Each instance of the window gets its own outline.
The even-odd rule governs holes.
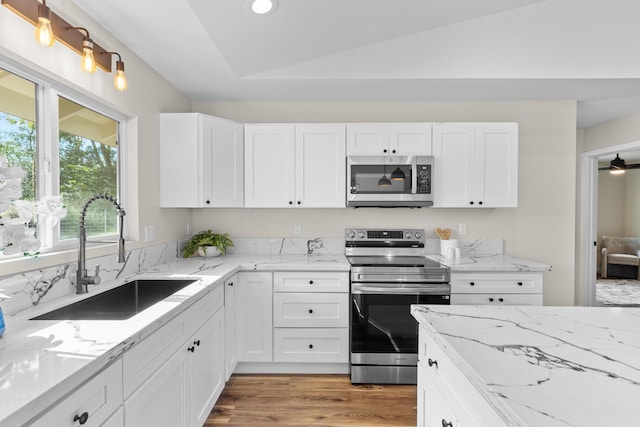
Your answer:
[[[38,224],[37,236],[42,242],[42,249],[75,245],[82,208],[93,195],[101,193],[111,195],[121,201],[119,191],[119,126],[123,117],[75,94],[56,89],[47,80],[22,76],[15,72],[0,68],[0,154],[5,155],[10,166],[19,166],[27,173],[22,182],[22,199],[37,200],[49,195],[61,195],[68,214],[56,225]],[[100,200],[92,203],[85,218],[88,237],[115,235],[118,231],[118,222],[112,203]]]

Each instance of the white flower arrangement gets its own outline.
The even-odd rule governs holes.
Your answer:
[[[21,168],[9,166],[5,157],[0,154],[0,252],[4,255],[12,255],[20,253],[26,256],[37,256],[42,242],[36,237],[36,225],[38,220],[45,220],[48,226],[55,226],[61,218],[65,217],[67,212],[60,196],[46,196],[37,201],[20,200],[22,193],[21,181],[25,174]]]

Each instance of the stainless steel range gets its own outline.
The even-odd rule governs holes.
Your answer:
[[[449,268],[424,256],[425,232],[420,229],[348,229],[344,232],[346,237],[345,254],[351,266],[350,370],[352,383],[416,384],[417,379],[418,324],[410,314],[410,304],[450,304]]]

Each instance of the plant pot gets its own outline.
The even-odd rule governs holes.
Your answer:
[[[212,257],[216,257],[221,255],[221,253],[216,246],[202,246],[198,248],[198,253],[201,257],[205,257],[207,258]]]

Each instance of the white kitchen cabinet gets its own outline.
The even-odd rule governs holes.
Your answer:
[[[504,273],[500,272],[490,273],[455,273],[451,273],[451,304],[472,305],[535,305],[539,306],[543,304],[543,273],[531,272]]]
[[[224,385],[225,362],[224,323],[224,287],[219,285],[185,311],[169,322],[123,355],[125,386],[125,422],[127,426],[148,426],[165,425],[190,427],[202,425]]]
[[[124,411],[123,407],[120,407],[106,422],[101,425],[101,427],[124,427],[125,425],[124,415]]]
[[[344,207],[346,194],[345,125],[319,124],[257,124],[245,126],[245,207],[292,207],[315,208]]]
[[[269,362],[273,361],[272,316],[273,309],[272,300],[272,272],[239,272],[238,277],[238,287],[237,291],[238,307],[237,327],[239,342],[238,362]]]
[[[300,272],[274,272],[273,312],[274,362],[305,363],[347,363],[349,355],[349,281],[347,272],[325,272],[304,271]]]
[[[396,155],[401,156],[432,155],[432,132],[430,123],[364,123],[360,124],[347,124],[347,155]]]
[[[35,427],[75,427],[81,424],[87,427],[99,427],[108,421],[114,425],[119,425],[114,421],[110,420],[111,415],[115,413],[122,404],[122,361],[119,359],[73,392],[61,402],[57,404],[50,410],[37,418],[30,426]]]
[[[238,312],[237,308],[238,300],[237,296],[238,280],[237,274],[224,281],[225,317],[225,380],[228,381],[238,363],[238,345],[237,322]]]
[[[485,426],[500,427],[506,427],[505,423],[480,394],[473,385],[463,374],[426,330],[422,325],[419,329],[418,367],[418,406],[417,410],[418,418],[417,425],[427,427],[481,427]]]
[[[244,158],[243,125],[232,121],[198,113],[165,113],[160,115],[160,171],[161,207],[242,207],[244,203]]]
[[[187,343],[187,366],[185,392],[188,421],[189,426],[202,426],[214,406],[224,387],[225,375],[224,310],[220,310],[197,331]]]
[[[434,178],[434,207],[469,207],[474,208],[517,207],[518,165],[518,127],[516,123],[444,123],[433,126]]]

